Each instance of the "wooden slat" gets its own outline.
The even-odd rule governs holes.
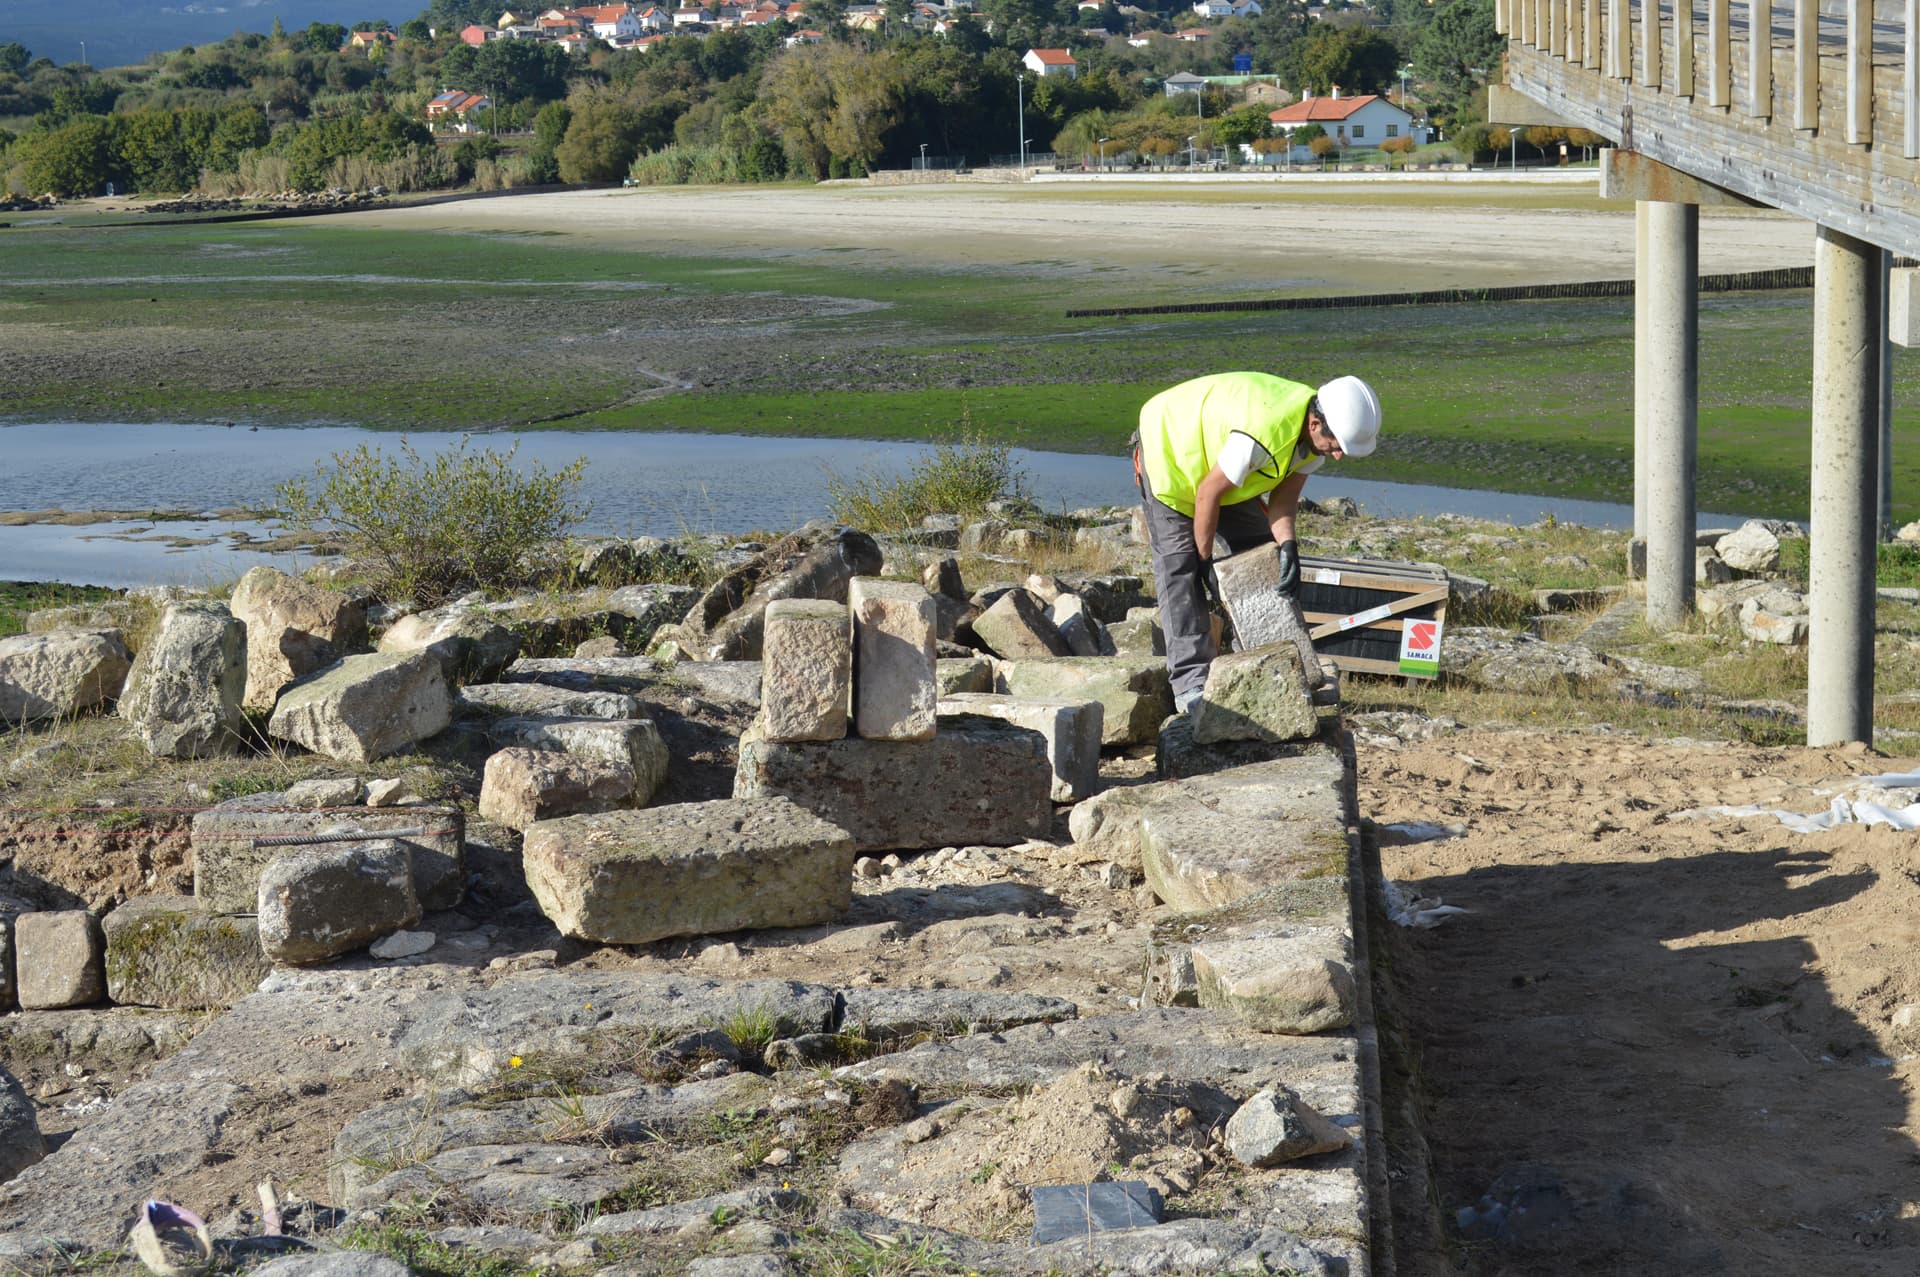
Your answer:
[[[1873,0],[1847,0],[1847,107],[1846,140],[1853,145],[1870,145],[1872,141],[1873,119],[1873,79],[1872,56],[1873,30]]]
[[[1695,17],[1692,0],[1674,0],[1673,19],[1674,41],[1674,95],[1690,98],[1696,96],[1695,66]]]
[[[1660,88],[1662,83],[1661,59],[1662,47],[1660,0],[1640,0],[1641,16],[1636,37],[1642,47],[1641,71],[1639,81],[1643,87]]]
[[[1511,27],[1508,12],[1509,0],[1495,0],[1494,7],[1494,20],[1496,33],[1504,36],[1510,33]]]
[[[1343,672],[1350,672],[1380,674],[1391,676],[1398,676],[1402,674],[1397,663],[1366,658],[1350,657],[1329,653],[1322,656],[1323,660],[1330,661]],[[1407,677],[1434,677],[1431,675],[1407,675]]]
[[[1730,0],[1708,0],[1708,79],[1707,100],[1709,105],[1722,108],[1730,107],[1731,100]]]
[[[1533,0],[1533,21],[1532,44],[1543,51],[1549,48],[1550,38],[1551,0]]]
[[[1386,610],[1381,617],[1352,628],[1357,629],[1388,627],[1388,619],[1416,608],[1436,603],[1444,604],[1448,593],[1446,587],[1440,589],[1419,594],[1411,594],[1385,604],[1375,605]],[[1316,628],[1309,628],[1309,637],[1316,639],[1343,632],[1337,623],[1347,616],[1360,613],[1348,613],[1333,616]],[[1366,613],[1377,609],[1370,608],[1361,610]]]
[[[1904,82],[1902,92],[1903,103],[1902,116],[1904,123],[1904,156],[1908,158],[1920,157],[1920,0],[1906,0],[1904,15]]]
[[[1772,0],[1747,0],[1749,24],[1748,61],[1749,94],[1748,99],[1748,116],[1768,120],[1772,113]],[[1920,4],[1920,0],[1909,0],[1909,4]]]
[[[1582,26],[1582,41],[1581,64],[1591,70],[1598,70],[1601,64],[1602,0],[1585,0],[1584,7],[1585,11]]]
[[[1626,80],[1632,77],[1632,34],[1631,13],[1629,0],[1607,0],[1607,31],[1604,52],[1604,74],[1613,79]]]
[[[1819,103],[1818,11],[1817,0],[1795,0],[1793,44],[1794,76],[1794,129],[1817,131]]]
[[[1571,7],[1569,0],[1550,0],[1549,15],[1549,51],[1553,56],[1566,57],[1569,39],[1569,11]]]

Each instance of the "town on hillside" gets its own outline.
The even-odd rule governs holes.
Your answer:
[[[13,196],[164,195],[254,199],[295,193],[496,189],[563,184],[721,184],[865,177],[882,171],[1130,171],[1461,166],[1493,160],[1552,164],[1580,158],[1602,138],[1566,129],[1511,129],[1487,122],[1485,76],[1498,61],[1491,0],[1306,4],[1293,0],[1185,0],[1158,11],[1109,0],[891,0],[879,5],[832,0],[744,0],[501,11],[496,0],[432,0],[417,19],[237,33],[223,42],[152,54],[140,65],[105,69],[38,56],[18,43],[0,41],[0,177]]]

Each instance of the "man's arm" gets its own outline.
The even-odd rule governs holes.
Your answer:
[[[1235,486],[1216,464],[1200,482],[1196,490],[1193,528],[1195,543],[1200,559],[1205,563],[1211,560],[1215,536],[1218,528],[1221,497]]]
[[[1305,473],[1293,472],[1267,496],[1266,511],[1274,542],[1279,543],[1295,540],[1295,520],[1302,490],[1308,477]]]

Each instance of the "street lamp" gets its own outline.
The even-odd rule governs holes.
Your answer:
[[[1510,141],[1510,172],[1517,173],[1517,137],[1520,130],[1518,127],[1510,127],[1509,131]]]
[[[926,171],[927,166],[926,159],[927,144],[923,142],[919,144],[920,156],[920,164],[919,166],[922,171]]]
[[[1098,140],[1100,159],[1100,171],[1104,173],[1107,169],[1105,151],[1105,146],[1111,138],[1103,137]]]
[[[1019,169],[1023,175],[1026,167],[1026,136],[1024,132],[1024,73],[1016,73],[1016,90],[1018,117],[1019,153]]]
[[[1197,152],[1196,145],[1197,135],[1189,135],[1187,139],[1189,143],[1189,167],[1191,171],[1196,166],[1197,160]]]
[[[1410,64],[1399,69],[1398,75],[1400,80],[1401,92],[1399,104],[1402,110],[1406,110],[1407,90],[1406,86],[1407,78],[1412,69]]]

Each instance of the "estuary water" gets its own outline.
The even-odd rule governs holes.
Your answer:
[[[519,457],[555,469],[585,457],[584,496],[593,508],[583,532],[633,536],[787,528],[826,514],[830,478],[901,474],[932,451],[930,446],[860,440],[636,432],[550,431],[519,435]],[[132,424],[51,422],[0,426],[0,511],[157,509],[211,512],[265,505],[281,481],[313,475],[316,464],[363,445],[395,455],[400,436],[345,427],[274,428],[192,423]],[[298,556],[266,553],[247,544],[273,531],[261,523],[209,518],[184,521],[0,527],[0,580],[51,581],[121,587],[154,584],[204,585],[230,579],[259,562],[296,567]],[[1550,515],[1559,521],[1606,527],[1631,526],[1628,506],[1550,497],[1334,478],[1324,474],[1312,478],[1306,494],[1320,500],[1348,496],[1373,515],[1429,515],[1448,512],[1523,525]],[[1125,457],[1015,450],[1013,456],[1031,491],[1049,510],[1129,503],[1137,498]],[[458,445],[459,434],[422,431],[406,438],[424,456]],[[504,449],[514,435],[474,435],[473,446]],[[1737,525],[1741,516],[1701,514],[1701,526]]]

